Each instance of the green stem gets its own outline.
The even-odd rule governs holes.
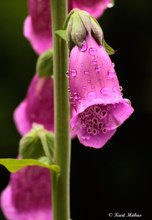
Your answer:
[[[53,214],[54,220],[70,220],[70,198],[69,187],[70,165],[70,140],[69,117],[70,113],[69,106],[68,82],[66,74],[68,67],[68,53],[66,45],[66,42],[56,35],[54,31],[62,29],[67,15],[67,0],[50,0],[51,4],[52,24],[53,41],[54,53],[53,59],[54,77],[54,87],[55,117],[55,163],[59,165],[61,169],[61,175],[57,178],[54,173],[52,176],[53,182],[52,190],[53,198]]]

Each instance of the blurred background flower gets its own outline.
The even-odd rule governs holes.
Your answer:
[[[152,213],[148,209],[148,202],[152,195],[152,191],[150,182],[151,168],[151,139],[152,105],[152,45],[151,41],[152,37],[152,19],[151,15],[152,1],[134,0],[116,0],[116,4],[114,8],[106,10],[103,16],[100,20],[106,41],[118,52],[111,57],[115,65],[117,74],[125,95],[132,101],[135,112],[125,124],[121,126],[116,134],[104,148],[100,150],[91,149],[82,147],[77,139],[72,141],[71,188],[71,218],[75,220],[107,219],[109,212],[118,212],[122,213],[134,212],[142,214],[144,218],[148,217],[152,217]],[[29,43],[23,36],[23,24],[24,20],[27,15],[27,0],[22,0],[4,1],[0,0],[1,15],[0,22],[0,47],[1,51],[0,56],[0,65],[1,69],[0,80],[0,157],[16,157],[18,150],[18,144],[20,137],[15,127],[13,120],[13,111],[24,98],[29,84],[35,71],[35,64],[38,57],[33,51]],[[9,173],[0,165],[0,192],[5,188],[9,180]],[[4,219],[1,214],[0,220]]]

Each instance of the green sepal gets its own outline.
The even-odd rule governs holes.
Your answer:
[[[100,45],[102,44],[103,38],[103,32],[99,24],[96,20],[95,18],[94,18],[88,13],[82,10],[76,9],[74,11],[68,15],[66,23],[67,37],[67,42],[70,49],[75,45],[79,46],[77,47],[82,47],[83,44],[85,39],[86,39],[87,35],[93,35],[99,44]]]
[[[57,30],[56,32],[55,30],[55,34],[61,38],[62,39],[66,41],[66,39],[67,41],[66,30]]]
[[[47,168],[51,171],[55,172],[58,176],[60,172],[60,167],[58,165],[52,164],[48,164],[45,162],[33,159],[16,159],[8,158],[6,159],[0,159],[0,164],[4,166],[5,166],[5,167],[9,172],[14,173],[25,167],[30,166],[38,166],[42,167]]]
[[[103,46],[108,54],[111,55],[112,55],[116,52],[113,48],[109,46],[105,40],[103,40]]]
[[[81,47],[86,37],[87,30],[86,29],[83,22],[82,21],[81,17],[79,13],[80,12],[75,12],[72,16],[72,23],[71,38],[74,43],[75,44],[79,47]]]
[[[52,76],[53,74],[53,51],[54,50],[50,49],[48,50],[38,57],[37,64],[36,63],[36,68],[37,74],[41,77],[48,76]]]
[[[44,129],[43,126],[39,125],[36,124],[24,137],[20,140],[19,147],[19,153],[23,159],[38,159],[42,157],[47,156],[49,159],[49,161],[53,162],[54,150],[54,137],[52,133]]]
[[[103,32],[101,28],[99,23],[98,22],[94,17],[90,16],[91,28],[93,35],[98,42],[99,44],[103,45]]]

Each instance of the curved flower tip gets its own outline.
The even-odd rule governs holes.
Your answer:
[[[23,101],[17,108],[14,113],[14,118],[17,128],[21,135],[25,134],[32,128],[32,124],[35,123],[41,124],[48,130],[53,131],[54,129],[54,113],[53,92],[53,80],[49,77],[45,77],[41,78],[36,74],[32,80],[29,87],[26,97]]]
[[[11,174],[11,177],[10,182],[6,189],[2,192],[1,197],[1,207],[7,219],[12,220],[52,220],[52,210],[51,195],[50,184],[51,186],[50,174],[49,170],[44,168],[34,166],[32,167],[27,167],[13,174]]]
[[[48,0],[43,1],[35,0],[28,0],[29,16],[25,19],[24,26],[24,35],[30,42],[36,53],[40,54],[52,47],[52,35],[51,28],[50,9],[50,1]]]
[[[73,8],[78,8],[82,10],[84,10],[88,12],[93,16],[96,18],[100,17],[108,6],[110,4],[111,0],[74,0],[70,2],[73,2]]]
[[[111,61],[108,55],[103,46],[99,46],[93,37],[87,36],[86,40],[81,49],[76,46],[72,49],[70,56],[69,69],[69,73],[70,95],[71,103],[76,112],[71,121],[71,127],[78,137],[81,143],[86,146],[90,146],[96,148],[101,148],[113,135],[118,127],[133,113],[133,109],[128,99],[123,99],[121,91],[115,70],[114,65]]]

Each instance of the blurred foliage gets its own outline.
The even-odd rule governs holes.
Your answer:
[[[152,19],[151,15],[152,1],[148,0],[116,0],[115,7],[106,11],[100,21],[102,27],[104,32],[105,40],[117,51],[111,58],[116,65],[116,69],[121,86],[122,85],[124,95],[132,101],[135,111],[132,117],[119,128],[116,134],[102,150],[95,150],[86,148],[79,144],[77,139],[72,142],[73,146],[72,150],[71,195],[72,219],[79,220],[106,218],[108,211],[122,212],[127,211],[143,213],[144,216],[152,217],[146,208],[151,197],[150,175],[151,159],[151,147],[149,143],[151,135],[152,109],[152,27]],[[27,13],[27,0],[0,0],[0,7],[1,11],[0,18],[0,84],[0,157],[16,157],[18,150],[18,144],[20,137],[15,127],[13,119],[13,112],[24,97],[29,83],[35,72],[37,56],[33,51],[29,43],[23,36],[23,23]],[[4,189],[8,181],[8,173],[4,168],[0,167],[0,190]],[[101,206],[103,211],[101,212]]]

